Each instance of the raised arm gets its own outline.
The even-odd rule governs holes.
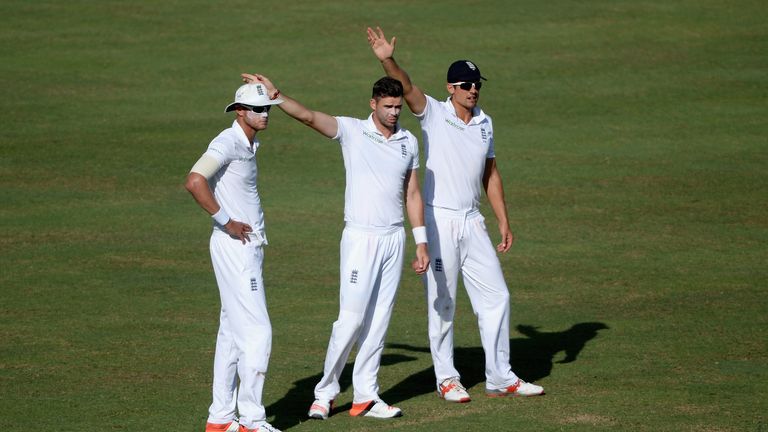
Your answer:
[[[338,127],[337,121],[333,116],[317,111],[310,110],[297,101],[279,91],[267,77],[259,74],[249,74],[245,73],[240,75],[245,83],[261,83],[265,85],[269,94],[272,99],[279,97],[283,99],[282,103],[278,104],[278,107],[287,114],[297,120],[314,129],[328,138],[332,138],[337,135]]]
[[[424,219],[424,208],[419,186],[416,170],[410,170],[406,175],[404,186],[405,205],[407,214],[412,228],[421,230],[425,236]],[[430,260],[428,252],[428,247],[426,242],[417,243],[416,250],[416,257],[412,263],[412,269],[418,274],[422,274],[426,272],[428,268]]]
[[[378,27],[374,30],[369,27],[367,30],[368,40],[373,52],[380,61],[387,76],[398,80],[402,83],[404,91],[404,97],[411,111],[415,114],[420,114],[424,112],[427,102],[426,97],[422,91],[417,86],[413,85],[408,75],[396,62],[393,57],[396,41],[394,36],[389,43],[384,36],[383,31]]]
[[[497,168],[495,158],[487,158],[483,179],[483,184],[491,206],[497,219],[499,231],[501,235],[501,243],[497,245],[497,251],[502,252],[508,252],[514,241],[514,237],[509,225],[507,210],[505,200],[502,180]]]

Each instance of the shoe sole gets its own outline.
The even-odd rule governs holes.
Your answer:
[[[364,417],[373,418],[386,419],[393,418],[402,417],[402,411],[398,411],[398,412],[392,415],[387,415],[385,416],[376,414],[369,411],[364,411],[366,412],[355,414],[357,415],[353,415],[353,417]]]
[[[374,402],[368,402],[370,403],[353,404],[353,406],[349,413],[352,417],[365,417],[386,419],[391,418],[402,417],[402,410],[398,409],[393,414],[383,415],[372,412],[369,408],[374,407]]]
[[[471,401],[471,397],[462,398],[458,400],[452,400],[446,399],[439,391],[437,392],[436,392],[439,398],[452,403],[467,403]]]
[[[308,417],[311,419],[322,420],[327,420],[330,415],[332,410],[333,410],[333,401],[331,401],[331,403],[327,412],[325,413],[319,410],[314,410],[313,408],[317,405],[313,404],[313,405],[308,413]]]
[[[529,397],[540,396],[545,394],[545,392],[538,393],[525,395],[513,392],[512,393],[503,391],[495,392],[490,392],[486,391],[486,396],[490,398],[514,397]]]

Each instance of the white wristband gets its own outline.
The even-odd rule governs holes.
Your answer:
[[[213,219],[219,224],[223,226],[227,224],[230,220],[229,216],[223,208],[222,206],[219,211],[213,215],[212,216]]]
[[[412,231],[414,238],[416,244],[427,243],[428,243],[427,239],[426,228],[425,226],[420,226],[412,229]]]

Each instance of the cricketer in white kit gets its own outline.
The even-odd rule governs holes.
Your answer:
[[[411,82],[407,74],[393,59],[395,37],[388,43],[379,27],[376,32],[368,27],[368,42],[388,75],[403,82],[405,100],[413,113],[419,119],[423,134],[426,164],[424,185],[425,219],[432,252],[432,262],[424,278],[428,309],[428,325],[430,344],[439,396],[450,402],[469,402],[471,398],[460,381],[460,374],[454,365],[453,327],[459,272],[462,278],[477,319],[485,357],[486,395],[491,396],[530,396],[544,394],[542,387],[522,381],[512,370],[510,363],[509,324],[509,293],[496,252],[506,252],[515,241],[509,225],[501,177],[496,167],[492,119],[477,106],[483,78],[475,64],[467,60],[456,61],[448,68],[446,88],[450,96],[446,101],[440,102],[426,95]],[[502,242],[494,248],[479,209],[483,189],[497,218]]]
[[[263,248],[267,243],[263,213],[257,186],[258,171],[255,157],[260,144],[256,133],[267,128],[269,106],[281,103],[281,98],[270,99],[263,84],[247,84],[237,90],[234,101],[225,110],[236,112],[236,121],[212,140],[205,152],[188,174],[186,186],[200,206],[213,216],[213,230],[210,240],[210,253],[221,301],[220,322],[215,351],[213,373],[213,400],[210,408],[205,432],[218,432],[277,431],[267,421],[262,400],[262,392],[270,355],[272,331],[267,309],[262,271],[264,254]]]
[[[396,80],[385,77],[374,83],[370,105],[373,112],[366,120],[332,116],[308,109],[283,93],[280,109],[326,136],[340,142],[346,173],[345,209],[344,214],[345,224],[340,245],[340,312],[333,326],[324,366],[324,374],[315,388],[315,400],[308,413],[311,418],[328,419],[333,401],[340,392],[339,378],[353,346],[359,345],[352,378],[354,391],[353,405],[349,415],[388,418],[400,416],[403,411],[380,400],[377,378],[385,337],[402,271],[405,238],[403,210],[404,202],[417,245],[416,254],[412,267],[417,274],[424,274],[429,262],[426,235],[423,219],[423,207],[416,171],[419,166],[417,138],[397,124],[402,106],[402,85]],[[281,94],[265,76],[244,74],[246,82],[264,82],[271,94]]]

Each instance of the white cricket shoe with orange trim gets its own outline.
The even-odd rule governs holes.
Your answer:
[[[308,417],[313,419],[326,420],[329,416],[333,408],[333,400],[329,401],[319,399],[314,401],[310,408],[308,412]]]
[[[239,425],[237,421],[230,421],[232,422],[221,424],[207,422],[205,432],[238,432],[239,428]]]
[[[246,427],[241,425],[239,431],[240,432],[282,432],[270,424],[265,422],[258,426],[257,428],[253,429],[246,428]]]
[[[380,400],[374,400],[361,403],[353,403],[350,413],[351,416],[359,416],[379,418],[393,418],[402,416],[402,410],[399,408],[391,406]]]
[[[453,377],[443,380],[438,386],[438,396],[449,402],[463,403],[470,402],[471,398],[466,389],[459,380],[459,377]]]
[[[486,389],[486,395],[489,397],[522,396],[524,397],[542,395],[545,393],[543,387],[520,380],[519,379],[517,383],[508,387],[500,389]]]

